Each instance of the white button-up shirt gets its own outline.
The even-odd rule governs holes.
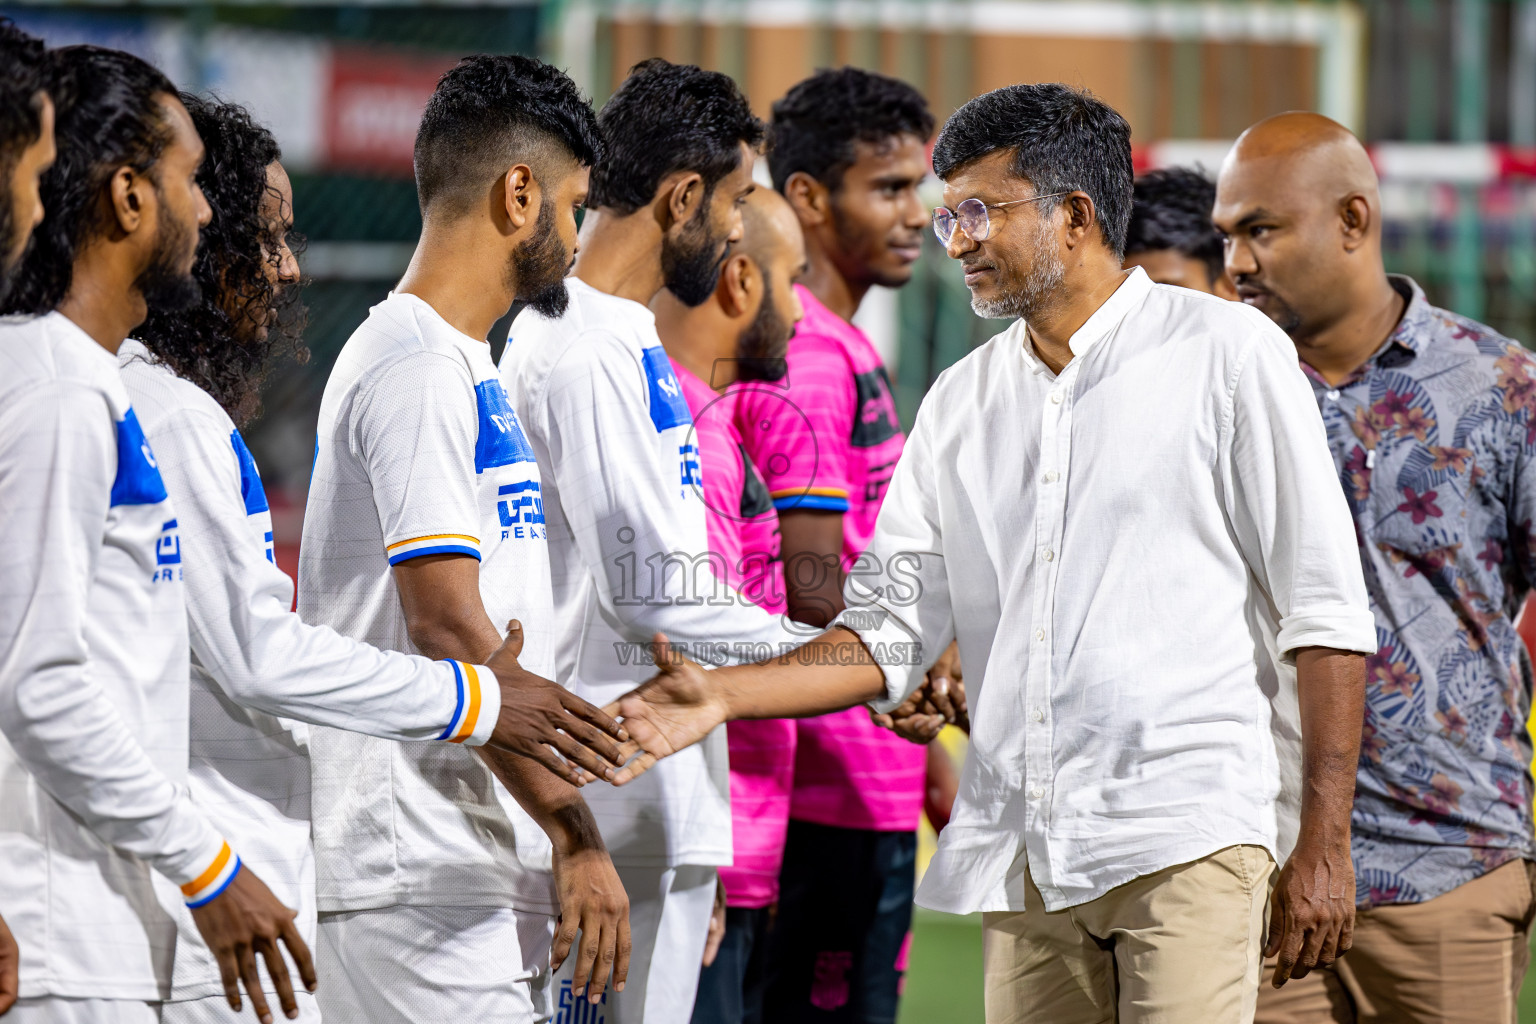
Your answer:
[[[1138,268],[1070,340],[1073,358],[1058,376],[1038,359],[1021,320],[947,371],[926,398],[883,505],[874,540],[846,586],[849,609],[839,621],[860,634],[887,674],[887,710],[911,692],[953,637],[958,639],[974,727],[954,813],[917,895],[919,904],[948,912],[1023,910],[1027,870],[1052,910],[1086,902],[1129,880],[1239,844],[1259,844],[1283,862],[1295,840],[1300,799],[1300,732],[1293,650],[1311,645],[1369,653],[1376,643],[1353,529],[1311,393],[1287,336],[1251,307],[1151,282]]]

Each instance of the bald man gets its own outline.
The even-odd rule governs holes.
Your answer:
[[[743,208],[744,236],[726,261],[710,299],[692,309],[664,289],[652,303],[658,331],[695,422],[710,556],[716,575],[743,598],[777,614],[786,610],[778,522],[766,485],[745,450],[734,414],[741,388],[783,379],[788,341],[803,312],[793,283],[805,271],[806,257],[801,226],[787,202],[776,193],[761,188],[747,197]],[[796,731],[792,720],[766,720],[728,724],[733,865],[719,869],[722,902],[718,903],[692,1018],[695,1024],[732,1024],[761,1019],[764,944],[771,906],[778,901],[778,879],[788,824]]]
[[[1263,1024],[1473,1022],[1514,1021],[1533,911],[1530,714],[1532,666],[1512,621],[1536,578],[1536,361],[1520,345],[1465,317],[1432,306],[1414,280],[1384,272],[1381,251],[1382,214],[1376,175],[1360,142],[1343,127],[1319,115],[1292,113],[1259,122],[1241,137],[1221,170],[1213,220],[1225,236],[1225,265],[1243,301],[1263,311],[1290,335],[1313,387],[1356,529],[1378,635],[1378,652],[1369,659],[1367,699],[1352,828],[1358,911],[1351,951],[1331,967],[1261,995],[1257,1020]]]

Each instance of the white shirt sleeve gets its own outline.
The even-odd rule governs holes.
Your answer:
[[[238,462],[226,422],[196,410],[185,409],[166,419],[150,438],[165,484],[175,504],[183,548],[191,643],[199,662],[236,702],[269,714],[392,740],[453,740],[475,745],[486,741],[499,713],[501,694],[489,669],[380,650],[338,634],[328,627],[308,624],[290,610],[291,582],[267,557],[264,545],[248,525]],[[466,673],[481,683],[478,713],[470,723],[464,720]]]
[[[550,372],[541,408],[532,412],[546,418],[551,477],[557,482],[562,506],[585,564],[594,568],[602,615],[616,631],[632,642],[648,642],[654,632],[664,632],[673,643],[720,651],[720,660],[735,661],[734,645],[767,643],[776,651],[810,639],[785,627],[786,619],[769,613],[727,586],[710,568],[703,504],[680,496],[677,464],[663,464],[643,373],[629,347],[603,330],[590,330],[575,338]]]
[[[1224,455],[1228,514],[1244,559],[1278,612],[1278,648],[1282,655],[1310,645],[1366,653],[1376,651],[1374,619],[1369,607],[1355,532],[1312,391],[1299,369],[1292,344],[1277,332],[1259,330],[1237,376],[1233,392],[1230,440]]]
[[[462,554],[481,559],[475,461],[478,427],[473,379],[465,363],[441,352],[412,352],[384,368],[359,396],[352,422],[353,453],[365,464],[390,564],[429,554]]]
[[[920,686],[927,671],[956,636],[937,502],[929,424],[935,399],[931,396],[923,402],[883,500],[870,546],[852,568],[844,586],[845,610],[833,623],[857,633],[885,674],[887,698],[870,704],[879,712],[889,712]]]
[[[113,703],[91,676],[85,632],[86,607],[101,548],[117,461],[110,411],[96,391],[53,382],[26,393],[0,412],[0,512],[8,539],[0,558],[0,710],[0,727],[20,762],[43,789],[81,819],[100,838],[125,853],[143,858],[191,894],[206,892],[212,879],[232,875],[228,845],[179,788],[151,763]]]

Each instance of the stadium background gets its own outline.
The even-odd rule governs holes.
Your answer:
[[[900,76],[923,89],[941,117],[980,91],[1013,82],[1058,80],[1089,87],[1130,118],[1139,167],[1197,162],[1213,172],[1234,135],[1261,116],[1287,109],[1318,109],[1356,130],[1369,144],[1383,182],[1388,267],[1415,276],[1435,300],[1530,344],[1536,340],[1536,0],[1204,0],[506,0],[499,2],[323,4],[290,2],[0,4],[0,11],[53,43],[92,42],[131,50],[159,64],[180,85],[247,104],[277,133],[293,178],[298,227],[308,238],[309,365],[281,367],[269,380],[263,417],[247,431],[272,496],[280,562],[293,570],[321,390],[340,345],[403,269],[419,224],[410,175],[411,138],[434,79],[462,53],[486,50],[538,54],[566,68],[600,104],[633,62],[655,54],[731,73],[762,115],[788,86],[818,66],[852,63]],[[891,364],[901,411],[907,423],[935,376],[999,327],[972,315],[961,280],[931,238],[911,286],[867,300],[860,318]],[[980,923],[920,911],[902,1021],[980,1021]],[[1536,1015],[1536,985],[1528,985],[1523,1002]],[[964,739],[946,736],[959,755]]]

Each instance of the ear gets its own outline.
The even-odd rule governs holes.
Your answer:
[[[678,176],[664,192],[666,215],[668,222],[663,226],[667,228],[686,223],[694,217],[703,204],[705,190],[701,175],[696,172],[689,172]]]
[[[753,260],[741,253],[730,257],[722,267],[719,283],[717,287],[716,296],[724,313],[733,320],[756,314],[755,303],[760,301],[762,291],[761,274]]]
[[[516,164],[507,170],[502,182],[504,208],[512,234],[520,231],[536,217],[541,199],[540,190],[530,168],[525,164]]]
[[[154,189],[147,177],[136,172],[130,167],[124,166],[116,169],[108,182],[109,200],[114,218],[123,234],[131,234],[140,228],[147,214],[147,207]]]
[[[824,184],[805,172],[797,171],[785,181],[784,194],[803,227],[814,227],[828,222],[831,217],[831,207],[830,192]]]
[[[1096,235],[1098,229],[1096,223],[1096,208],[1092,199],[1086,192],[1075,191],[1065,197],[1057,212],[1065,209],[1066,221],[1066,243],[1069,249],[1083,245]]]
[[[1347,197],[1341,202],[1339,212],[1341,233],[1346,252],[1353,252],[1365,244],[1374,227],[1374,216],[1368,200],[1363,195],[1356,193]]]

